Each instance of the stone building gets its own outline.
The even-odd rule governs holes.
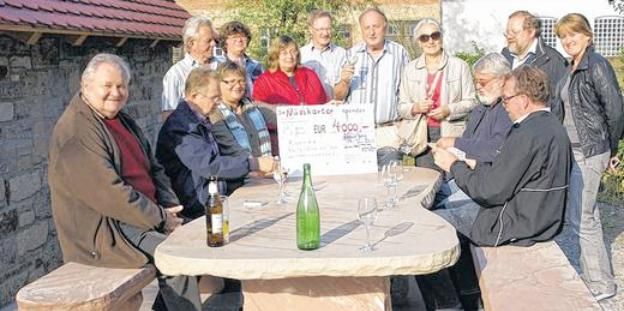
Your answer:
[[[54,124],[79,86],[80,73],[90,58],[98,52],[117,53],[129,62],[132,72],[129,103],[126,109],[138,122],[150,137],[155,137],[158,126],[163,75],[171,65],[171,46],[179,44],[182,25],[190,15],[172,1],[163,0],[73,1],[51,0],[28,1],[16,0],[2,0],[0,4],[0,308],[11,303],[18,289],[59,266],[62,259],[51,214],[49,191],[47,184],[47,161],[49,140]]]

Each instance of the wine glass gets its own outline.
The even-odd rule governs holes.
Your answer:
[[[378,212],[376,199],[371,197],[364,197],[358,200],[358,220],[364,225],[366,232],[366,243],[364,246],[360,247],[360,251],[365,252],[370,252],[374,250],[370,241],[370,231],[369,227],[373,224],[377,217]]]
[[[286,194],[284,190],[284,185],[287,179],[288,175],[288,170],[282,166],[280,159],[276,156],[274,159],[273,172],[273,179],[278,183],[279,187],[279,197],[276,203],[278,204],[282,204],[286,203]]]
[[[396,177],[397,183],[403,179],[404,177],[404,169],[402,161],[396,160],[392,160],[394,161],[390,161],[389,166],[390,164],[390,168],[396,175]]]
[[[391,208],[395,206],[397,202],[397,182],[398,184],[396,171],[390,163],[386,165],[382,166],[380,174],[382,182],[387,189],[388,196],[385,203],[386,208]]]

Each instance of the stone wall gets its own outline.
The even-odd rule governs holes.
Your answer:
[[[129,62],[132,72],[129,103],[126,109],[136,120],[150,138],[155,137],[158,126],[163,75],[171,65],[171,49],[167,43],[160,43],[153,48],[148,47],[152,41],[130,39],[120,48],[114,47],[114,41],[104,38],[90,37],[79,47],[71,46],[63,36],[44,35],[36,45],[27,45],[0,32],[0,308],[12,302],[18,289],[59,266],[62,258],[51,213],[49,191],[47,183],[47,156],[49,140],[54,124],[79,86],[80,74],[89,59],[98,52],[107,52],[121,55]]]

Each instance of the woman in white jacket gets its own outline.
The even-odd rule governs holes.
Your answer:
[[[414,29],[414,37],[423,51],[422,55],[408,64],[403,71],[400,88],[400,102],[398,108],[401,117],[407,119],[426,118],[428,133],[428,142],[435,142],[441,137],[457,137],[462,135],[465,125],[465,118],[478,103],[475,99],[475,91],[472,76],[468,64],[459,58],[447,54],[443,49],[443,35],[442,30],[438,22],[432,19],[427,18],[420,21]],[[434,164],[430,147],[426,151],[416,157],[416,166],[438,169]]]

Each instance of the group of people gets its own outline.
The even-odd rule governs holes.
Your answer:
[[[183,30],[184,58],[172,66],[163,79],[162,114],[163,122],[154,151],[130,116],[121,111],[128,100],[129,66],[121,57],[98,53],[88,64],[82,75],[80,88],[56,124],[50,145],[49,176],[53,213],[64,260],[109,267],[138,267],[152,261],[156,246],[185,221],[203,215],[209,176],[220,176],[220,192],[229,194],[244,184],[246,178],[262,178],[274,168],[274,156],[279,154],[275,108],[281,105],[316,105],[330,102],[348,105],[369,105],[373,108],[380,166],[405,156],[396,138],[401,119],[419,122],[426,128],[427,149],[414,157],[416,165],[439,170],[444,179],[433,210],[456,227],[465,246],[468,242],[488,246],[511,245],[527,246],[554,238],[561,230],[564,222],[569,222],[579,235],[583,278],[598,300],[616,295],[613,273],[602,237],[602,228],[595,202],[602,171],[618,166],[617,144],[624,134],[624,103],[615,75],[607,60],[593,50],[591,25],[582,14],[571,13],[561,18],[554,29],[571,61],[541,41],[538,18],[523,10],[510,15],[505,33],[508,45],[501,53],[486,54],[470,68],[468,64],[444,51],[444,32],[437,20],[423,19],[414,28],[414,37],[423,54],[410,62],[406,48],[385,38],[389,21],[379,8],[368,8],[358,17],[363,41],[347,50],[332,43],[332,15],[324,10],[311,11],[307,22],[311,40],[301,48],[291,37],[283,35],[274,39],[267,54],[267,69],[245,53],[253,34],[246,25],[236,21],[223,24],[218,35],[210,19],[199,16],[188,19]],[[433,276],[417,278],[428,309],[453,307],[476,308],[469,298],[478,293],[466,272],[467,251],[463,251],[459,264],[450,271],[455,298],[441,298],[436,289],[444,278]],[[201,310],[197,277],[158,275],[161,290],[154,307],[163,310]],[[221,45],[226,55],[213,55],[217,43]]]

